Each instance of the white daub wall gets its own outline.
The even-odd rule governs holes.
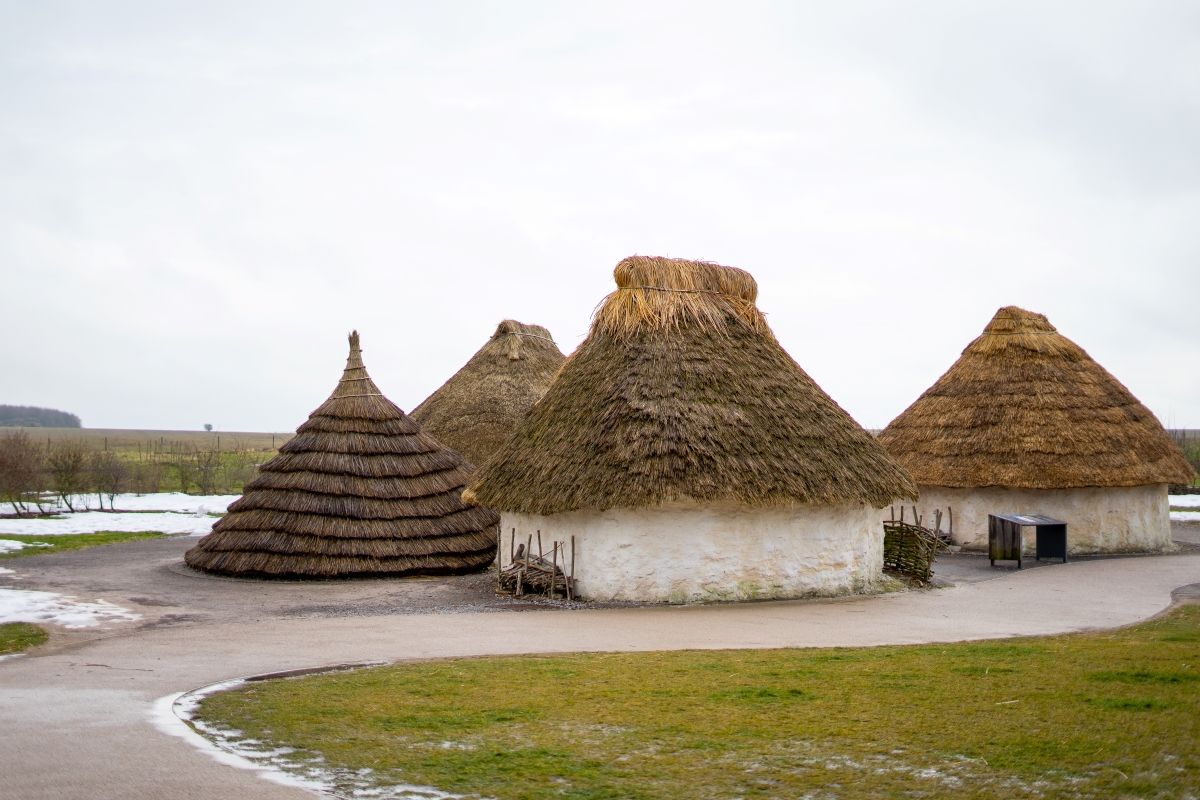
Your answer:
[[[940,508],[943,514],[942,530],[948,527],[947,508],[953,508],[954,541],[970,550],[986,550],[988,546],[988,514],[1040,514],[1068,522],[1068,552],[1074,554],[1166,551],[1172,549],[1167,485],[1160,484],[1135,487],[1086,488],[1053,490],[1009,489],[1000,487],[958,488],[919,485],[921,496],[916,505],[926,527],[932,527],[933,511]],[[1027,529],[1024,542],[1025,551],[1033,554],[1036,540],[1033,529]],[[912,520],[912,501],[906,504],[906,519]],[[890,509],[884,508],[883,519],[889,518]]]
[[[676,502],[649,509],[584,510],[547,516],[502,513],[501,563],[508,565],[513,527],[518,545],[533,535],[533,554],[537,555],[537,530],[541,531],[543,551],[549,556],[553,540],[564,544],[569,554],[571,537],[575,537],[575,581],[580,596],[596,600],[694,602],[830,596],[872,590],[882,578],[882,527],[878,510],[865,505],[807,506],[779,509],[749,509],[735,504],[715,505]]]

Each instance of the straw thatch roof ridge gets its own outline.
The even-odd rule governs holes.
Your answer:
[[[679,329],[682,324],[692,324],[714,332],[724,332],[730,322],[743,325],[760,334],[774,339],[764,316],[755,304],[758,289],[755,279],[746,271],[709,262],[635,255],[623,259],[614,270],[614,279],[618,288],[598,304],[590,332],[594,336],[628,337],[648,329]]]
[[[747,272],[710,263],[637,256],[620,261],[614,272],[619,288],[598,307],[590,335],[567,360],[547,392],[493,458],[476,472],[464,498],[502,511],[551,514],[586,508],[644,508],[684,498],[704,503],[730,501],[753,506],[864,502],[880,507],[897,498],[917,496],[915,484],[872,437],[838,406],[779,345],[754,303],[758,286]]]
[[[466,457],[475,466],[482,464],[501,446],[533,405],[542,397],[565,359],[546,327],[509,320],[501,321],[489,339],[466,364],[412,412],[412,417],[427,432]]]
[[[968,345],[951,368],[879,434],[879,441],[906,467],[919,484],[962,488],[990,486],[1040,489],[1127,486],[1191,482],[1195,474],[1157,418],[1129,390],[1072,341],[1057,331],[1044,315],[1009,306],[999,309],[982,334]]]
[[[332,394],[264,466],[209,534],[184,556],[189,566],[224,573],[329,577],[360,574],[454,573],[484,568],[494,557],[499,516],[493,511],[465,504],[460,495],[474,468],[458,453],[439,442],[378,391],[363,365],[358,333],[350,335],[350,353],[341,379]]]

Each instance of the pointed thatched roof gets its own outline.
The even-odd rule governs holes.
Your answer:
[[[755,304],[757,285],[747,272],[702,262],[634,256],[619,263],[614,272],[618,288],[598,308],[588,337],[565,363],[544,398],[528,414],[516,432],[475,476],[464,498],[503,511],[550,514],[584,508],[647,508],[675,499],[763,506],[861,501],[880,507],[896,498],[917,495],[914,483],[869,434],[831,400],[778,344]]]
[[[1012,306],[999,309],[980,337],[971,342],[956,363],[878,436],[881,442],[921,485],[956,487],[993,486],[1044,489],[1143,485],[1192,481],[1195,474],[1156,417],[1079,346],[1057,332],[1044,316]]]
[[[356,331],[350,335],[350,353],[342,379],[329,399],[319,407],[245,488],[243,495],[184,558],[192,567],[223,573],[325,577],[371,574],[421,574],[465,572],[486,567],[494,559],[499,518],[492,510],[464,504],[460,494],[472,471],[461,456],[426,433],[378,390],[363,365]]]
[[[475,466],[482,465],[497,451],[530,409],[544,394],[565,359],[546,328],[510,320],[502,321],[488,342],[451,378],[410,413],[427,433],[462,454]]]

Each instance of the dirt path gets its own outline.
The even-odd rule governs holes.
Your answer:
[[[136,596],[151,604],[129,606],[145,613],[144,620],[80,634],[59,633],[34,655],[0,662],[0,787],[5,798],[298,798],[311,796],[217,763],[181,740],[160,733],[149,720],[157,698],[233,677],[344,662],[539,652],[858,645],[928,642],[1054,633],[1126,625],[1168,608],[1174,588],[1200,582],[1200,554],[1081,561],[1021,571],[984,571],[978,562],[959,561],[960,580],[951,588],[867,598],[679,608],[626,608],[495,613],[481,579],[293,584],[208,580],[172,571],[182,544],[158,541],[144,547],[118,546],[69,563],[64,554],[6,562],[21,578],[4,585],[51,590],[123,603]]]

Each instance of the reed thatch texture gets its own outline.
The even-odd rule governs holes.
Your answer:
[[[488,342],[451,378],[411,412],[411,416],[425,431],[464,456],[478,467],[488,460],[512,433],[528,411],[543,396],[565,359],[546,328],[510,320],[502,321]]]
[[[999,309],[980,337],[971,342],[954,365],[878,436],[885,447],[923,485],[966,488],[990,486],[1037,489],[1131,486],[1191,481],[1195,474],[1156,417],[1080,347],[1056,331],[1045,316],[1012,306]]]
[[[499,517],[494,511],[462,502],[461,492],[473,469],[462,456],[426,433],[378,390],[363,365],[358,334],[350,334],[350,352],[344,374],[333,394],[261,470],[211,532],[184,556],[188,565],[213,572],[277,576],[330,577],[370,574],[425,574],[466,572],[484,568],[495,558]]]
[[[498,510],[546,515],[584,508],[646,508],[680,498],[706,503],[731,500],[750,506],[860,502],[882,507],[895,498],[916,496],[916,486],[879,444],[814,383],[778,344],[754,302],[758,291],[754,279],[744,271],[702,262],[635,256],[621,261],[614,273],[618,287],[598,308],[588,337],[565,363],[550,388],[492,459],[477,472],[464,498]]]

